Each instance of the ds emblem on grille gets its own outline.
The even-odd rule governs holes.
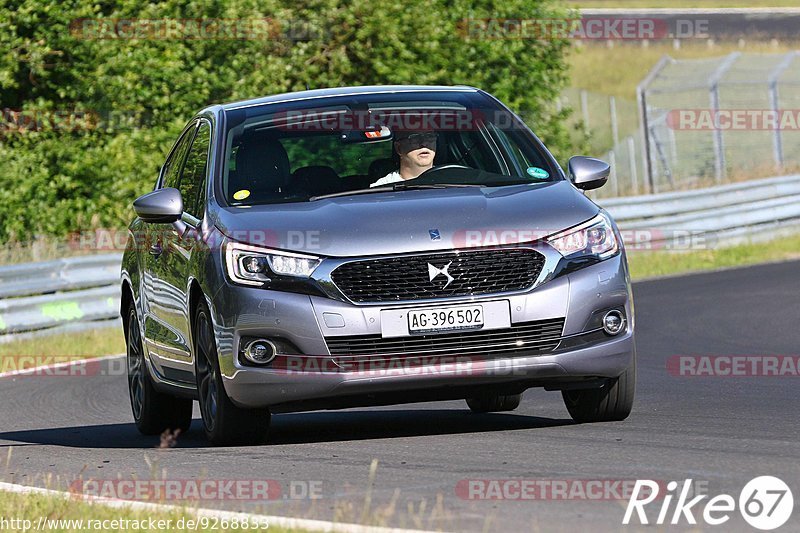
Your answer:
[[[430,228],[429,233],[431,240],[437,241],[441,239],[439,229],[431,229]]]
[[[446,265],[440,269],[429,263],[428,262],[429,278],[431,282],[440,274],[445,276],[448,280],[446,284],[441,288],[445,289],[448,285],[454,281],[454,278],[449,274],[448,270],[453,261],[451,261]]]

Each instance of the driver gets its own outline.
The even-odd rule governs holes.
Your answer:
[[[399,158],[399,170],[394,171],[379,179],[369,187],[373,187],[416,178],[425,171],[433,167],[436,147],[436,133],[432,131],[420,132],[406,132],[398,132],[395,136],[393,147],[395,152]]]

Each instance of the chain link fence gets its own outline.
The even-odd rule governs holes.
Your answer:
[[[800,52],[781,54],[744,54],[737,52],[721,57],[678,61],[666,55],[639,85],[636,100],[610,96],[579,89],[569,89],[563,92],[558,105],[570,107],[573,111],[570,125],[575,145],[588,144],[588,154],[612,163],[612,174],[609,185],[590,194],[593,199],[693,189],[756,178],[785,175],[800,172]]]
[[[800,53],[776,54],[744,54],[737,52],[719,58],[692,60],[676,60],[666,56],[660,61],[638,88],[644,169],[644,175],[651,192],[692,188],[756,177],[787,174],[800,168]]]
[[[567,89],[562,94],[559,102],[560,106],[569,106],[573,111],[570,127],[575,145],[583,144],[584,140],[588,141],[589,154],[607,161],[612,165],[612,175],[608,186],[592,193],[593,196],[622,196],[646,193],[642,179],[641,137],[639,133],[639,120],[636,101],[578,89]]]

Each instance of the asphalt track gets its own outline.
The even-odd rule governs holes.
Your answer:
[[[758,475],[775,475],[785,480],[800,500],[798,405],[800,400],[797,377],[680,377],[667,371],[667,362],[672,355],[797,355],[800,336],[799,261],[636,283],[635,288],[639,375],[637,401],[632,417],[621,423],[577,425],[570,421],[558,393],[528,390],[519,409],[509,414],[473,415],[458,401],[367,409],[275,415],[269,444],[258,447],[214,448],[206,446],[198,419],[173,449],[157,449],[158,439],[139,436],[131,422],[125,380],[114,361],[102,362],[103,373],[87,376],[19,376],[0,379],[0,479],[10,482],[61,488],[77,476],[98,479],[132,478],[276,480],[284,491],[273,500],[256,502],[226,499],[203,502],[203,506],[318,519],[361,522],[363,516],[371,461],[378,461],[368,516],[394,526],[461,531],[612,531],[645,529],[621,524],[626,502],[618,499],[518,500],[468,500],[456,494],[460,480],[516,478],[541,481],[578,480],[699,480],[699,492],[732,494],[736,499],[745,483]],[[726,531],[751,530],[736,511],[726,525],[698,529]],[[290,486],[300,495],[308,484],[322,496],[318,499],[290,498]],[[797,509],[781,531],[800,531],[800,514]],[[648,509],[651,522],[658,515],[658,507]]]
[[[583,18],[616,19],[628,20],[637,18],[657,20],[658,39],[671,38],[683,38],[689,41],[707,39],[730,40],[743,39],[766,40],[774,39],[785,40],[797,40],[797,28],[800,27],[800,11],[796,8],[765,8],[746,11],[742,9],[684,9],[667,7],[666,9],[628,9],[624,8],[614,9],[582,9]],[[660,32],[663,28],[669,28],[668,36]],[[668,6],[668,2],[663,3]]]

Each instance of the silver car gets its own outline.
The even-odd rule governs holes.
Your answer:
[[[166,158],[153,191],[137,199],[121,274],[122,314],[127,344],[129,396],[137,428],[146,435],[189,428],[194,400],[198,400],[205,433],[214,445],[257,443],[265,438],[272,413],[442,400],[465,399],[470,410],[481,413],[516,409],[525,390],[533,386],[561,392],[570,415],[579,422],[623,420],[631,412],[635,386],[634,319],[629,275],[622,241],[614,221],[582,192],[604,185],[611,169],[600,160],[574,156],[566,173],[520,118],[488,93],[471,87],[377,86],[306,91],[208,107],[190,120]]]

